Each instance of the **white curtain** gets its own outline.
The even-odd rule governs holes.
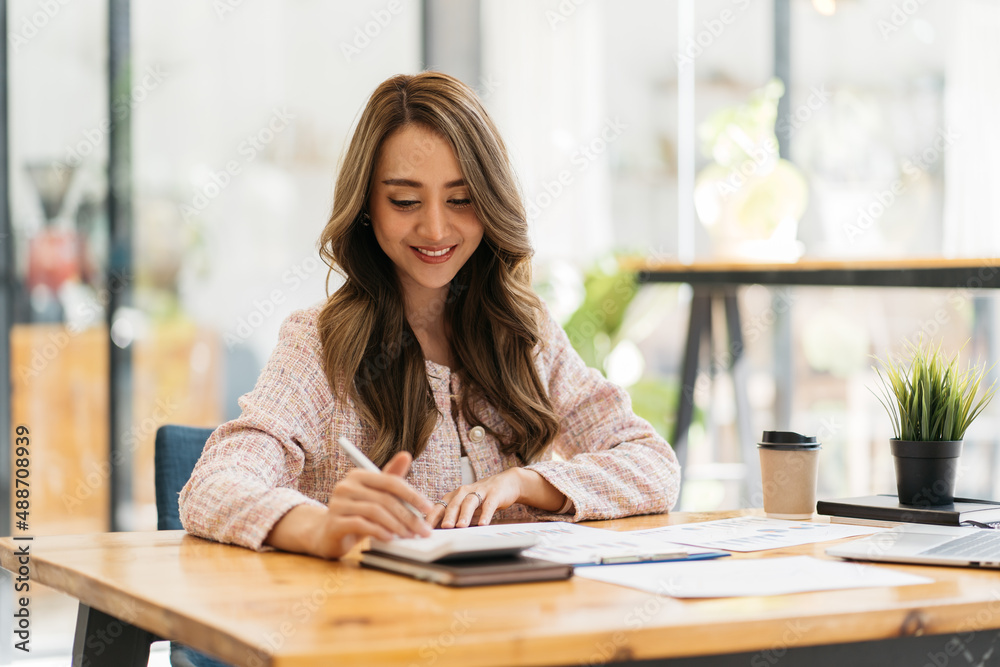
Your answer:
[[[963,0],[956,3],[953,44],[946,73],[945,108],[946,128],[958,137],[945,155],[944,250],[945,256],[1000,256],[1000,118],[1000,4],[992,0]]]
[[[512,155],[522,185],[537,263],[560,259],[586,263],[608,250],[612,243],[609,146],[624,130],[607,116],[605,103],[604,2],[581,3],[528,0],[485,0],[482,5],[483,77],[480,89]]]

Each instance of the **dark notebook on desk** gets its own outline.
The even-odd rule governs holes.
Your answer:
[[[361,562],[363,566],[394,572],[430,582],[457,587],[568,579],[572,575],[573,566],[516,555],[498,558],[474,558],[461,560],[451,559],[433,562],[421,562],[388,554],[366,551],[361,553]]]
[[[862,522],[898,522],[952,526],[984,524],[992,524],[1000,522],[1000,503],[983,500],[956,498],[954,503],[946,505],[928,506],[905,505],[898,502],[898,497],[894,495],[875,495],[871,496],[831,500],[820,500],[817,504],[817,512],[822,515],[829,515],[833,521],[838,518],[851,519],[858,519]]]

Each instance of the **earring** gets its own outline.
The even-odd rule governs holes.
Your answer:
[[[367,211],[362,211],[361,217],[363,226],[370,226],[371,219]]]

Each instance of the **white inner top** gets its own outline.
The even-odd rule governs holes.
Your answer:
[[[468,456],[461,456],[461,463],[462,479],[461,484],[466,485],[471,484],[476,481],[476,476]]]

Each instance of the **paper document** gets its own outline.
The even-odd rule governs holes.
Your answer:
[[[743,596],[764,596],[813,591],[871,587],[898,586],[931,583],[932,579],[901,572],[887,568],[824,560],[803,556],[780,558],[728,558],[720,560],[619,565],[614,567],[591,567],[576,570],[575,576],[610,583],[677,598],[709,598]]]
[[[527,556],[562,563],[581,565],[616,564],[632,562],[683,560],[689,559],[712,558],[729,555],[722,551],[689,546],[669,542],[654,536],[633,536],[627,532],[615,532],[604,539],[568,539],[534,546],[523,553]]]
[[[720,520],[676,525],[630,532],[629,535],[653,537],[675,543],[729,551],[746,552],[793,546],[871,534],[885,530],[878,527],[837,524],[816,523],[771,519],[763,517],[747,516]]]
[[[432,539],[446,538],[471,539],[533,537],[538,540],[536,545],[524,551],[524,556],[568,564],[583,565],[718,557],[726,554],[717,550],[707,549],[673,543],[658,535],[639,535],[635,532],[601,529],[565,522],[540,522],[536,523],[503,524],[434,531]]]
[[[472,526],[464,528],[438,529],[433,531],[435,537],[439,534],[443,536],[450,535],[455,536],[472,535],[479,537],[495,536],[500,537],[525,536],[537,536],[539,544],[547,544],[569,540],[589,539],[598,540],[613,536],[623,534],[613,531],[584,526],[567,522],[533,522],[531,523],[503,524],[480,526]]]

